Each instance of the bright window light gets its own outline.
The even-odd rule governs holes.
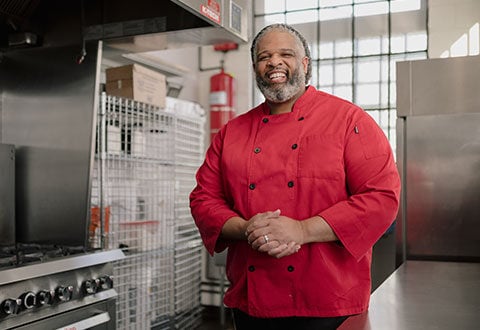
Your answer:
[[[321,0],[320,3],[320,7],[327,7],[340,6],[345,5],[352,4],[352,0]]]
[[[334,51],[333,42],[323,42],[321,43],[320,44],[320,58],[332,58],[334,53]]]
[[[317,20],[317,11],[315,10],[306,10],[308,11],[303,11],[293,12],[287,13],[286,18],[286,22],[291,25],[300,24],[301,24],[307,21],[312,22]]]
[[[319,80],[321,85],[332,85],[333,83],[333,67],[330,65],[321,65],[319,71]]]
[[[378,37],[373,37],[371,38],[367,38],[359,39],[358,42],[358,53],[359,55],[380,54],[381,52],[381,45],[380,38]]]
[[[386,2],[376,2],[372,3],[358,4],[354,6],[354,15],[357,17],[368,16],[384,14],[387,14],[389,9],[388,7],[388,3]]]
[[[326,21],[330,20],[341,19],[350,18],[352,15],[352,7],[350,6],[346,6],[342,7],[330,8],[324,9],[320,9],[320,21]]]
[[[352,67],[351,63],[345,63],[343,64],[339,64],[335,66],[335,83],[337,84],[350,83],[352,82]]]
[[[407,35],[407,51],[413,51],[426,50],[427,48],[427,44],[428,42],[426,33],[412,33]]]
[[[323,87],[322,86],[321,90],[326,93],[333,94],[333,87],[331,86],[325,87],[327,86]]]
[[[320,20],[323,21],[348,18],[352,17],[352,0],[320,0]],[[318,8],[317,0],[287,0],[285,9],[285,1],[275,0],[264,0],[264,14],[283,12],[286,11]],[[388,1],[380,1],[374,2],[371,0],[356,0],[354,7],[355,16],[360,17],[385,14],[389,13]],[[391,0],[390,7],[392,13],[421,10],[421,0]],[[316,15],[309,15],[304,17],[302,23],[312,22],[317,20]],[[295,17],[295,22],[298,20]]]
[[[396,83],[391,83],[390,86],[390,101],[392,104],[396,104]]]
[[[421,9],[421,1],[419,0],[395,0],[391,2],[390,8],[392,13],[394,13],[419,10]]]
[[[467,56],[468,54],[468,37],[466,33],[459,38],[459,39],[454,42],[450,48],[450,56],[452,57]]]
[[[447,50],[443,52],[442,52],[440,56],[440,58],[448,58],[450,56],[450,52]]]
[[[405,52],[406,47],[405,44],[405,35],[399,35],[395,36],[392,36],[391,39],[391,52],[394,53],[400,53]]]
[[[480,53],[480,32],[479,23],[476,23],[470,28],[469,33],[469,55],[479,55]]]
[[[468,33],[469,34],[465,33],[451,45],[449,49],[442,52],[440,58],[456,57],[469,55],[472,56],[480,54],[480,34],[479,23],[475,23],[469,30]]]
[[[363,107],[371,107],[380,104],[380,97],[379,88],[378,84],[358,84],[356,90],[357,88],[356,98],[355,102]]]
[[[346,57],[351,56],[352,52],[352,44],[351,40],[339,40],[335,42],[335,56],[338,57]]]
[[[368,111],[367,113],[378,123],[380,122],[380,116],[379,111]]]
[[[300,10],[305,9],[316,8],[317,6],[317,0],[288,0],[286,1],[287,7],[287,11],[292,10]]]
[[[334,86],[334,90],[331,93],[341,98],[345,99],[349,101],[352,101],[352,87],[350,86]]]
[[[378,62],[365,62],[363,63],[358,63],[357,81],[360,83],[369,82],[378,82],[380,78],[380,63]]]

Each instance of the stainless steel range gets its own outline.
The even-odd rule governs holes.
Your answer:
[[[0,329],[115,329],[115,301],[117,294],[114,288],[113,269],[112,261],[121,260],[124,256],[120,249],[95,253],[73,255],[42,262],[0,271]]]
[[[96,251],[90,248],[88,241],[88,231],[90,220],[90,202],[91,166],[94,156],[96,110],[98,103],[98,94],[101,47],[96,43],[88,43],[85,47],[88,55],[80,65],[75,59],[79,47],[72,46],[31,49],[21,49],[4,54],[0,60],[0,142],[5,146],[1,163],[2,173],[0,207],[1,218],[0,269],[0,329],[115,329],[115,308],[117,293],[114,288],[113,273],[113,262],[124,257],[120,250]],[[6,182],[14,183],[14,189],[5,190]],[[14,168],[5,179],[3,169]]]

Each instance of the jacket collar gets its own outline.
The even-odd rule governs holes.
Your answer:
[[[308,106],[309,104],[313,102],[316,91],[315,87],[308,85],[304,93],[297,100],[293,106],[292,111],[288,113],[277,115],[271,115],[274,116],[285,116],[292,117],[298,120],[301,117],[305,116],[309,112],[313,110],[312,107]],[[265,100],[260,106],[262,116],[270,115],[270,110]]]

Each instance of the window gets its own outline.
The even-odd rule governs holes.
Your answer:
[[[312,57],[312,78],[310,82],[316,88],[346,99],[360,106],[372,116],[384,131],[395,150],[396,143],[396,96],[395,70],[397,61],[427,58],[427,0],[256,0],[254,9],[255,21],[255,33],[268,24],[277,23],[286,23],[292,25],[303,34],[309,43]],[[263,101],[263,96],[256,89],[254,100],[256,105]]]

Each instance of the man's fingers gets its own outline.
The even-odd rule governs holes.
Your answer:
[[[287,256],[295,253],[299,251],[300,249],[300,245],[295,242],[291,242],[288,244],[281,244],[277,247],[269,250],[268,254],[274,257],[279,258]]]

